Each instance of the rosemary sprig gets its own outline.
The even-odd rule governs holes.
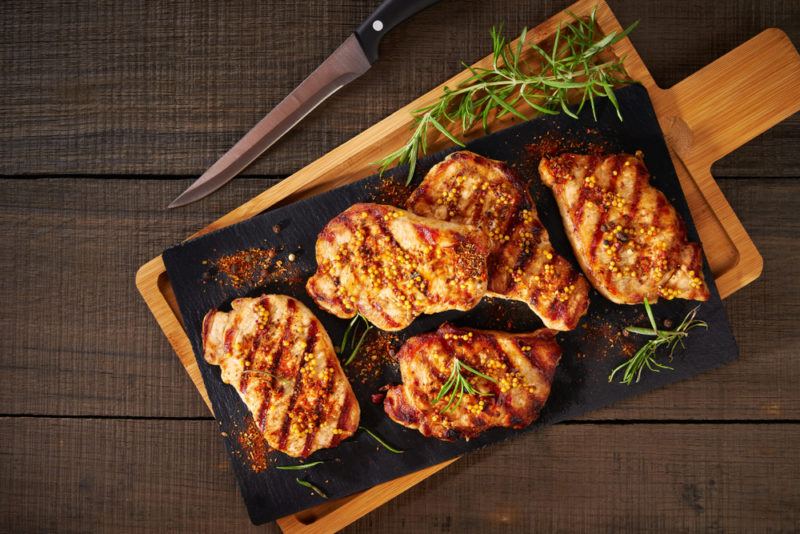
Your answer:
[[[285,466],[276,466],[276,469],[281,470],[302,470],[311,468],[324,463],[324,461],[317,461],[305,464]]]
[[[369,321],[360,314],[356,314],[349,324],[343,336],[339,351],[340,357],[348,350],[350,350],[349,354],[344,363],[346,367],[353,361],[363,345],[368,334],[374,327]],[[358,331],[363,328],[359,337]]]
[[[670,361],[678,345],[684,348],[684,340],[689,334],[689,330],[698,327],[708,328],[708,323],[695,319],[698,307],[691,310],[674,330],[658,330],[651,307],[646,297],[644,303],[645,310],[652,328],[643,328],[629,325],[626,330],[632,333],[653,337],[644,345],[628,360],[614,369],[608,377],[609,382],[613,381],[615,375],[620,371],[624,371],[620,384],[630,385],[634,382],[638,383],[645,368],[654,372],[659,372],[663,370],[672,370],[674,368],[656,361],[657,351],[662,347],[667,347],[669,352]]]
[[[405,451],[393,447],[388,444],[376,434],[367,428],[359,425],[359,429],[365,432],[375,440],[382,446],[389,451],[396,454],[400,454]]]
[[[323,498],[327,499],[329,497],[320,488],[309,482],[299,478],[295,478],[296,482],[300,485],[310,489],[316,493]]]
[[[631,81],[625,72],[621,59],[607,61],[601,58],[603,52],[629,34],[637,26],[637,21],[620,33],[612,32],[603,36],[596,25],[596,7],[586,21],[570,13],[574,20],[557,29],[551,49],[546,51],[536,44],[529,45],[539,60],[538,70],[531,72],[532,68],[522,59],[527,29],[523,29],[516,46],[512,46],[502,34],[502,28],[492,28],[491,35],[493,52],[491,68],[465,66],[473,74],[454,88],[445,87],[437,102],[413,111],[414,123],[411,136],[406,144],[379,161],[381,174],[395,164],[409,164],[407,185],[411,182],[418,156],[426,153],[429,134],[436,130],[458,146],[465,146],[448,128],[458,123],[464,133],[480,123],[487,132],[491,113],[495,111],[497,119],[509,113],[523,120],[529,119],[514,107],[522,100],[538,113],[557,114],[562,111],[575,119],[588,101],[596,119],[595,98],[607,96],[622,121],[620,109],[613,92],[613,86]],[[569,110],[570,101],[577,101],[580,97],[577,111]]]
[[[440,412],[446,412],[459,406],[465,393],[480,396],[493,396],[493,393],[484,392],[477,390],[462,373],[462,369],[466,370],[473,374],[496,384],[498,382],[493,378],[480,372],[459,360],[458,358],[454,358],[450,375],[448,379],[442,386],[434,401],[438,402],[447,395],[449,395],[448,403]]]

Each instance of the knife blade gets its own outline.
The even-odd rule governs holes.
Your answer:
[[[337,49],[227,152],[180,195],[169,204],[168,208],[183,206],[200,199],[215,191],[231,180],[325,100],[337,91],[366,72],[378,58],[378,46],[383,36],[395,26],[439,0],[385,0]]]

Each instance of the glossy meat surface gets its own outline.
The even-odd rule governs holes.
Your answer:
[[[565,259],[554,250],[547,231],[541,223],[527,186],[513,170],[502,162],[489,159],[468,151],[460,151],[452,154],[431,169],[421,184],[408,199],[407,206],[409,210],[420,215],[473,226],[481,229],[490,237],[492,250],[488,263],[489,274],[488,291],[491,296],[523,301],[540,317],[546,327],[561,330],[573,330],[588,308],[588,284],[584,277]]]
[[[560,209],[565,228],[581,266],[596,289],[613,302],[621,304],[639,304],[646,298],[653,303],[660,297],[668,299],[677,298],[705,301],[711,296],[704,280],[701,246],[688,242],[684,223],[663,193],[650,184],[650,177],[640,153],[635,156],[625,154],[602,156],[567,154],[541,160],[539,169],[542,180],[552,189]]]
[[[384,409],[391,419],[404,426],[417,429],[424,435],[446,440],[474,437],[492,427],[524,428],[536,420],[549,395],[554,374],[561,355],[561,350],[555,339],[555,331],[544,328],[531,333],[516,334],[461,328],[445,323],[437,331],[410,338],[398,352],[398,356],[403,383],[390,388],[384,401]],[[481,373],[493,379],[488,380],[465,370],[461,373],[480,394],[464,394],[457,408],[454,401],[448,410],[450,399],[447,394],[437,401],[437,396],[450,375],[456,358]]]
[[[317,271],[307,282],[307,292],[321,308],[341,318],[350,318],[359,313],[380,329],[393,331],[405,328],[419,315],[451,310],[469,310],[477,304],[486,292],[489,242],[485,234],[476,228],[421,217],[401,209],[386,205],[365,203],[354,205],[330,221],[317,238],[316,249]]]
[[[283,295],[266,295],[255,298],[234,299],[231,312],[211,310],[204,319],[202,331],[205,361],[220,367],[222,380],[235,388],[248,408],[270,447],[295,457],[305,457],[319,449],[333,447],[357,431],[360,415],[359,405],[338,361],[328,334],[313,313],[299,301]]]

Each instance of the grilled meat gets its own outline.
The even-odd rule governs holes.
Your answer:
[[[528,188],[513,170],[502,162],[485,158],[469,151],[460,151],[452,154],[431,169],[419,187],[412,193],[407,202],[408,209],[419,215],[474,226],[484,231],[491,238],[491,254],[488,260],[489,277],[488,286],[489,295],[525,302],[542,320],[546,327],[561,330],[573,330],[588,308],[588,284],[584,277],[565,259],[557,254],[551,244],[548,233],[540,221]]]
[[[202,332],[205,360],[220,367],[222,380],[235,388],[247,406],[270,447],[295,457],[306,457],[318,449],[334,447],[357,430],[361,410],[336,356],[330,338],[321,323],[306,306],[293,298],[281,295],[266,295],[255,298],[234,299],[231,312],[210,311],[204,318]]]
[[[640,152],[635,156],[623,154],[603,157],[571,154],[542,159],[539,166],[541,178],[552,190],[558,203],[566,231],[581,266],[596,289],[613,302],[621,304],[639,304],[646,298],[653,303],[660,297],[705,301],[709,299],[709,290],[704,280],[702,252],[698,244],[688,242],[685,227],[678,214],[662,192],[650,185],[648,173]]]
[[[350,318],[359,313],[380,329],[394,331],[405,328],[419,315],[451,310],[469,310],[477,304],[486,292],[488,239],[479,229],[421,217],[392,206],[377,204],[355,204],[329,222],[319,235],[316,245],[317,272],[307,281],[307,291],[320,307],[341,318]]]
[[[555,331],[544,328],[531,333],[514,334],[461,328],[445,323],[437,331],[410,338],[397,353],[403,384],[389,388],[384,403],[384,408],[388,416],[396,422],[407,427],[418,429],[423,435],[451,441],[459,437],[472,438],[492,427],[525,428],[537,418],[549,395],[554,374],[561,355],[561,350],[555,339]],[[477,392],[463,395],[459,404],[447,394],[437,401],[437,396],[450,375],[456,360],[493,379],[489,380],[464,369],[462,375]]]

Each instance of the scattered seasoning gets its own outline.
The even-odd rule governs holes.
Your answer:
[[[275,249],[251,248],[218,258],[214,263],[214,277],[219,283],[228,284],[235,288],[239,288],[249,285],[262,285],[269,276],[271,266],[276,253]]]
[[[404,452],[404,451],[395,448],[386,443],[386,442],[373,432],[365,427],[359,425],[359,429],[362,430],[375,440],[382,446],[389,451],[396,454],[400,454]]]
[[[379,179],[377,183],[371,186],[369,192],[369,201],[376,203],[387,204],[399,207],[404,207],[407,200],[411,193],[412,188],[392,177],[386,176]]]
[[[551,130],[535,138],[532,143],[525,145],[525,149],[528,156],[536,166],[543,157],[551,157],[566,152],[574,152],[592,155],[602,155],[614,151],[608,140],[600,138],[598,130],[593,128],[586,128],[582,135],[572,131],[565,133],[558,130]]]
[[[380,392],[379,393],[375,393],[371,395],[371,402],[376,405],[379,404],[383,403],[384,400],[386,396],[386,393]]]
[[[594,313],[582,323],[583,332],[582,337],[588,339],[603,340],[602,344],[599,342],[588,357],[596,359],[604,359],[610,357],[617,357],[620,353],[626,358],[632,356],[638,348],[636,343],[620,325],[625,319],[625,315],[602,315]],[[638,314],[632,321],[637,322],[644,318],[643,314]]]
[[[270,248],[251,248],[228,255],[223,256],[212,262],[211,267],[203,276],[203,282],[215,281],[221,285],[227,285],[236,289],[261,286],[267,283],[303,284],[305,280],[305,274],[296,262],[297,253],[290,253],[287,261],[280,259],[276,259],[282,248]]]
[[[262,472],[268,468],[267,456],[269,448],[263,435],[252,420],[248,418],[248,424],[244,431],[240,432],[236,435],[236,439],[244,456],[243,460],[248,464],[252,471],[257,473]]]
[[[351,380],[357,380],[363,384],[372,383],[381,379],[385,368],[396,364],[396,352],[401,344],[401,339],[397,334],[374,329],[370,331],[360,349],[360,356],[354,359],[351,364],[345,369],[346,373]]]
[[[296,482],[300,485],[310,489],[321,497],[327,499],[328,497],[321,489],[307,481],[296,478]]]

